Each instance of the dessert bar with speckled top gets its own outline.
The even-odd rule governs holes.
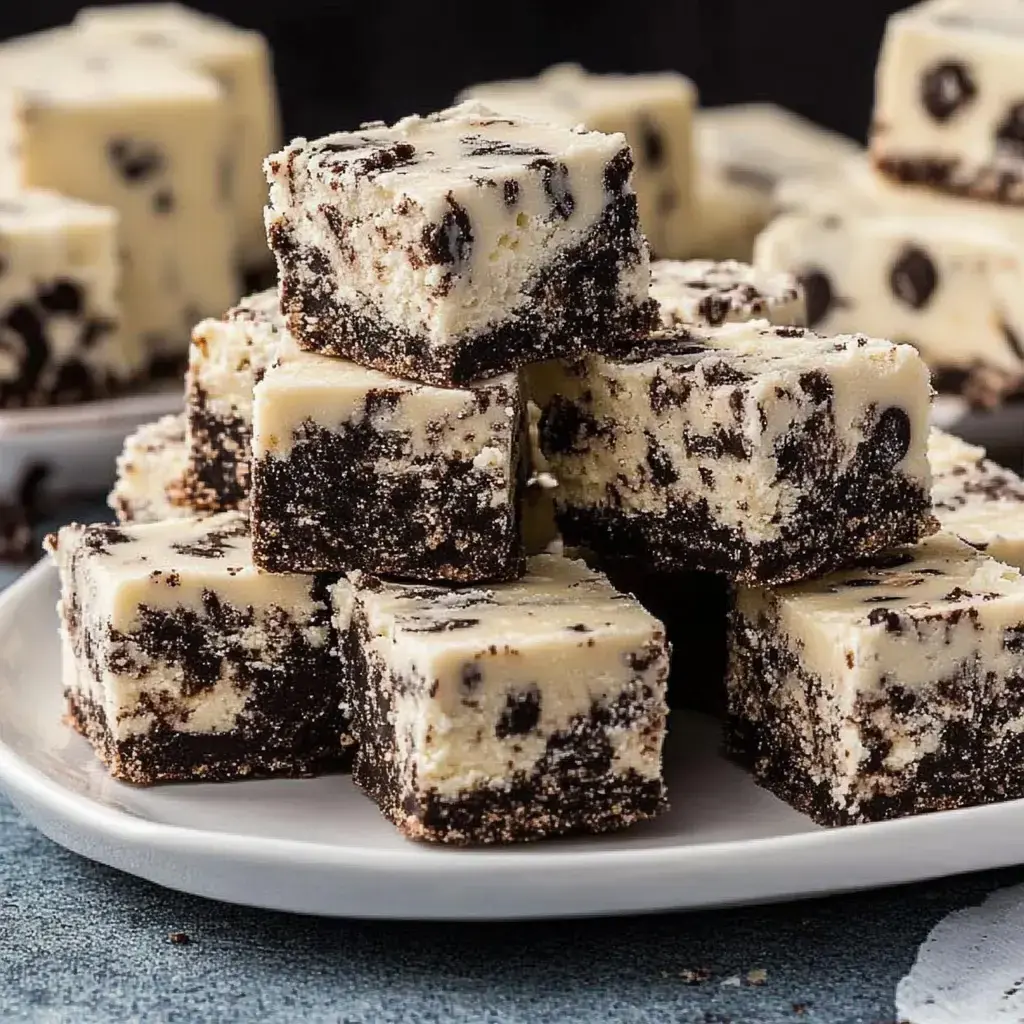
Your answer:
[[[271,363],[280,354],[297,352],[297,347],[283,324],[276,288],[246,297],[221,317],[205,319],[193,327],[186,386],[188,477],[196,506],[211,511],[247,508],[250,489],[253,391]]]
[[[61,577],[60,619],[65,693],[70,723],[87,738],[114,777],[138,784],[190,779],[217,781],[267,774],[301,775],[344,766],[351,746],[348,723],[349,671],[342,644],[332,628],[328,588],[336,577],[261,574],[253,566],[246,518],[235,511],[204,518],[125,526],[66,526],[47,540]]]
[[[660,571],[699,570],[719,572],[738,580],[774,585],[823,573],[895,544],[912,542],[932,531],[926,451],[930,397],[928,371],[915,349],[861,336],[818,337],[805,329],[753,321],[697,331],[683,328],[655,333],[633,358],[617,361],[598,356],[547,368],[532,381],[542,413],[539,441],[559,486],[554,492],[559,526],[567,544],[591,548],[599,557],[626,558]]]
[[[444,389],[403,380],[342,360],[297,350],[280,356],[256,385],[253,412],[251,512],[256,564],[271,572],[364,570],[408,579],[465,581],[516,578],[524,567],[520,501],[526,480],[526,410],[518,377],[513,373],[464,389]]]
[[[761,319],[779,325],[805,325],[806,311],[802,287],[791,273],[759,270],[748,264],[733,260],[719,261],[696,259],[687,261],[657,260],[651,264],[651,297],[658,302],[662,327],[669,328],[685,325],[719,326],[724,323]]]
[[[692,124],[698,93],[692,82],[677,72],[659,72],[643,74],[592,74],[578,64],[564,63],[547,68],[534,78],[483,83],[465,90],[458,98],[476,100],[502,113],[529,117],[571,128],[581,124],[594,131],[623,133],[631,148],[635,163],[633,179],[637,195],[641,226],[656,255],[673,258],[689,253],[698,213],[694,202]]]
[[[885,175],[902,182],[1000,203],[1024,206],[1024,91],[1021,87],[1020,69],[1024,56],[1024,8],[1015,0],[928,0],[890,16],[876,70],[876,97],[870,136],[870,153],[875,164]]]
[[[266,230],[279,264],[282,308],[290,330],[301,347],[344,357],[398,376],[441,386],[457,386],[543,359],[575,356],[590,350],[622,349],[655,324],[656,307],[649,297],[648,249],[638,225],[636,196],[631,183],[633,159],[624,137],[499,116],[478,105],[470,103],[424,117],[408,117],[390,127],[377,123],[311,141],[299,138],[264,162],[271,188]]]
[[[165,416],[141,427],[126,438],[123,449],[116,461],[116,478],[114,487],[108,496],[107,503],[122,523],[145,523],[174,518],[188,518],[195,515],[186,479],[187,460],[185,436],[185,417],[181,414]]]
[[[984,450],[934,428],[929,439],[929,458],[933,480],[932,495],[934,512],[942,528],[993,558],[1024,570],[1024,481],[1018,475],[986,458]]]
[[[42,190],[28,190],[6,194],[0,200],[0,409],[58,404],[105,397],[125,389],[140,377],[144,362],[138,340],[121,330],[120,271],[118,259],[119,219],[115,211]]]
[[[527,574],[517,582],[487,587],[442,588],[387,583],[366,574],[353,574],[354,593],[347,584],[333,594],[338,631],[350,630],[354,671],[353,724],[358,744],[353,777],[406,837],[455,844],[490,843],[539,839],[556,835],[617,830],[660,813],[666,807],[661,762],[666,717],[665,692],[669,656],[661,624],[629,596],[616,592],[602,575],[573,560],[544,555],[530,559]]]
[[[1024,797],[1024,579],[1019,572],[943,532],[909,549],[894,549],[848,571],[779,590],[738,589],[731,623],[726,750],[750,769],[761,784],[821,824],[842,825]]]

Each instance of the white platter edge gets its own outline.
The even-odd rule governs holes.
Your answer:
[[[0,782],[27,819],[49,838],[80,855],[175,890],[237,904],[316,915],[364,918],[436,920],[513,920],[641,913],[770,902],[898,884],[1024,862],[1024,800],[877,824],[733,842],[612,849],[590,847],[558,850],[555,845],[483,850],[452,850],[408,844],[389,851],[199,830],[149,821],[68,790],[0,741]],[[42,561],[0,597],[0,621],[11,615],[34,589],[52,586],[53,567]]]

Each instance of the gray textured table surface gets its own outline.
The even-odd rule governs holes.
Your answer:
[[[976,875],[937,883],[785,905],[695,914],[562,922],[477,925],[348,922],[304,918],[229,906],[171,892],[72,855],[37,834],[0,796],[0,1020],[74,1024],[135,1021],[228,1022],[423,1022],[509,1024],[731,1022],[735,1024],[893,1022],[895,988],[931,927],[948,911],[977,902],[999,885],[1024,882],[1024,868]],[[17,574],[0,568],[0,588]],[[173,933],[185,933],[188,943],[172,942]]]

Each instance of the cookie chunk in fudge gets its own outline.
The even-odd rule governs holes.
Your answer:
[[[37,188],[0,196],[0,409],[47,405],[105,397],[123,389],[141,375],[143,360],[137,340],[121,330],[120,273],[118,262],[119,219],[114,210],[82,202]]]
[[[587,350],[619,350],[656,322],[656,308],[649,298],[648,248],[639,228],[631,178],[633,159],[624,137],[500,116],[473,102],[424,117],[408,117],[389,127],[377,123],[312,141],[298,139],[264,163],[271,187],[266,229],[280,268],[282,308],[297,342],[304,348],[344,357],[392,374],[441,386],[457,386],[543,359],[575,356]]]
[[[173,780],[229,780],[254,775],[303,775],[344,765],[351,745],[347,715],[349,667],[332,627],[327,577],[262,574],[253,566],[246,518],[234,512],[198,519],[126,526],[67,526],[47,540],[62,577],[60,610],[64,685],[70,723],[86,738],[114,777],[140,785]]]
[[[247,506],[250,487],[253,389],[277,355],[298,351],[281,318],[276,288],[246,297],[222,317],[206,319],[193,328],[186,385],[186,404],[188,423],[188,471],[196,505],[214,512]]]
[[[698,214],[694,201],[692,124],[698,93],[690,80],[675,72],[639,74],[592,74],[577,64],[565,63],[549,67],[534,78],[479,84],[464,91],[459,99],[476,100],[497,111],[572,127],[581,124],[594,131],[624,133],[632,150],[635,163],[634,175],[641,225],[656,255],[675,258],[689,253]]]
[[[495,843],[539,839],[557,835],[618,830],[659,813],[666,807],[660,757],[666,722],[665,690],[668,654],[661,624],[630,597],[615,591],[603,576],[574,561],[544,554],[530,559],[527,575],[517,582],[486,588],[446,588],[386,583],[367,575],[354,575],[355,595],[344,587],[334,595],[338,629],[351,629],[354,653],[353,722],[359,746],[353,778],[408,838],[455,844]]]
[[[656,260],[651,265],[651,295],[659,304],[662,326],[668,328],[685,325],[719,326],[724,323],[761,319],[780,325],[802,325],[807,319],[802,287],[794,276],[785,272],[767,272],[734,260],[718,261],[699,259],[686,261]]]
[[[688,254],[716,259],[750,260],[755,237],[773,217],[776,190],[788,181],[835,174],[861,150],[854,141],[771,103],[752,103],[700,109],[695,120],[695,146],[697,162],[696,193],[699,213],[696,234]]]
[[[616,361],[597,355],[534,375],[534,383],[547,390],[533,395],[542,408],[540,443],[559,485],[554,492],[559,526],[567,544],[585,547],[604,557],[624,558],[658,571],[708,570],[737,580],[774,585],[825,572],[895,544],[912,542],[933,531],[926,452],[930,398],[929,372],[913,347],[860,336],[818,337],[805,329],[752,322],[694,331],[684,328],[655,333],[633,358]]]
[[[986,458],[984,449],[967,443],[951,435],[933,428],[930,436],[928,452],[932,473],[932,493],[934,512],[942,528],[993,558],[1024,570],[1024,482],[1018,475]]]
[[[114,487],[106,502],[122,523],[146,523],[175,518],[188,518],[195,515],[188,481],[184,415],[165,416],[141,427],[127,438],[116,464],[117,475]]]
[[[242,28],[177,3],[146,3],[142,4],[114,4],[80,9],[74,21],[74,32],[100,45],[139,47],[161,57],[173,57],[215,77],[222,84],[228,117],[226,150],[220,186],[233,208],[241,266],[246,275],[265,273],[272,260],[267,250],[263,222],[263,208],[266,201],[266,184],[260,168],[263,157],[280,145],[279,111],[271,55],[266,39],[258,32]]]
[[[875,103],[870,136],[870,150],[873,161],[883,174],[902,182],[1000,203],[1024,206],[1024,98],[1020,83],[1020,68],[1024,55],[1024,10],[1013,0],[941,0],[917,4],[889,17],[877,69]]]
[[[774,591],[739,588],[731,623],[726,748],[761,784],[823,825],[843,825],[1021,797],[1024,793],[1024,703],[1019,690],[1024,666],[1024,580],[1019,571],[984,555],[944,532],[910,549],[895,549],[846,572]]]
[[[347,361],[296,350],[271,366],[255,389],[251,512],[255,558],[261,567],[273,572],[365,570],[409,579],[466,581],[516,578],[525,567],[519,505],[526,474],[526,407],[516,375],[501,376],[468,389],[443,389],[398,379]]]
[[[123,330],[129,338],[141,339],[151,372],[161,376],[183,369],[191,327],[203,316],[218,314],[238,298],[234,219],[230,197],[223,194],[222,172],[229,141],[226,103],[222,89],[212,76],[148,49],[89,37],[71,29],[45,32],[0,44],[0,82],[9,101],[0,112],[0,135],[9,140],[11,157],[0,171],[0,183],[49,189],[118,210]]]
[[[913,343],[933,369],[937,386],[971,395],[980,383],[980,369],[1018,387],[1024,374],[1024,312],[1020,283],[1024,276],[1024,219],[1018,225],[1009,214],[997,220],[979,204],[941,196],[910,198],[879,186],[862,195],[860,178],[848,183],[820,187],[811,207],[778,216],[756,240],[755,263],[763,272],[796,274],[806,293],[808,325],[822,332],[864,331]]]

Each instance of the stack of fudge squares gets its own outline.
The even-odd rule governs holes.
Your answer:
[[[757,240],[755,260],[760,267],[799,274],[807,291],[809,325],[821,331],[862,330],[915,344],[932,367],[939,390],[964,395],[974,406],[991,407],[1020,396],[1024,387],[1024,87],[1019,70],[1024,59],[1024,8],[1015,0],[925,0],[890,17],[879,59],[868,153],[826,173],[788,181],[774,196],[781,213]]]
[[[149,425],[127,442],[111,500],[119,525],[68,526],[47,541],[62,579],[61,623],[68,716],[116,778],[139,784],[351,769],[356,783],[407,838],[461,844],[508,842],[624,828],[658,815],[668,804],[662,764],[670,681],[678,703],[724,705],[726,750],[765,786],[823,824],[846,824],[1024,795],[1017,683],[1024,674],[1023,483],[959,440],[930,430],[930,371],[915,347],[858,334],[824,336],[807,329],[806,295],[794,277],[735,262],[649,260],[627,138],[467,101],[444,112],[293,143],[267,158],[266,238],[277,259],[279,284],[194,327],[183,415]]]

